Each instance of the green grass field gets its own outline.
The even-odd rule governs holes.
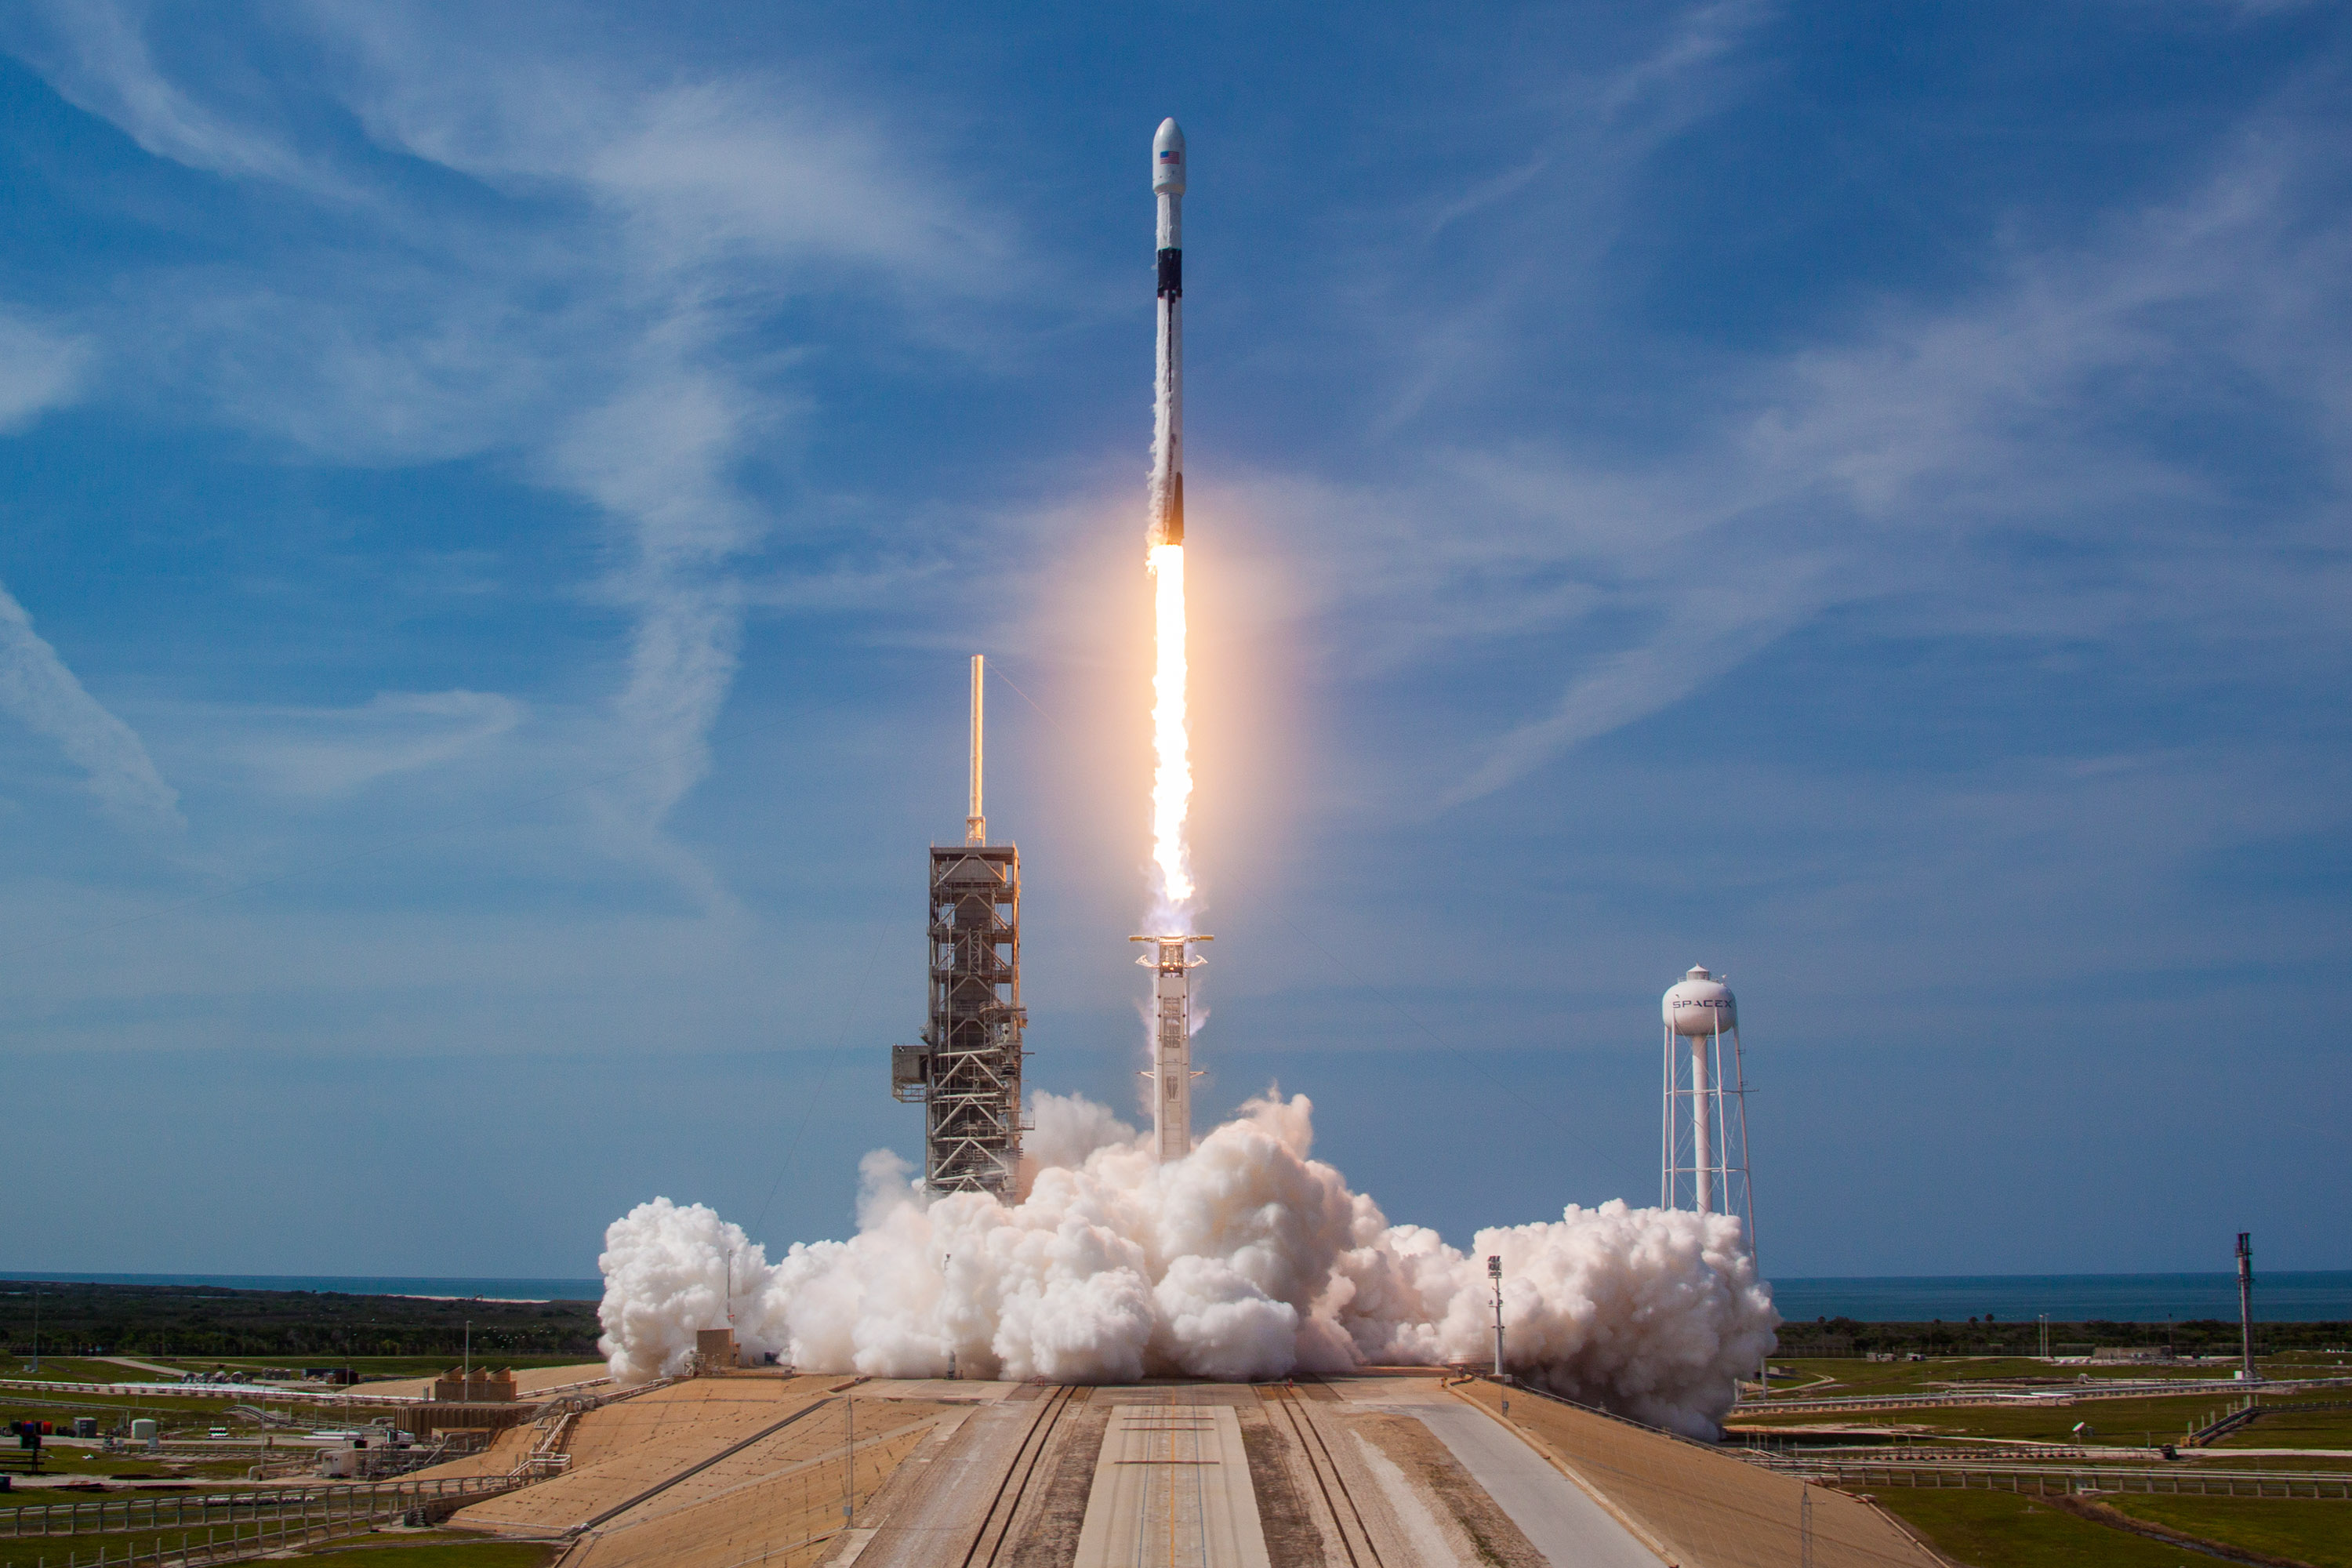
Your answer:
[[[1946,1554],[1974,1568],[2182,1568],[2182,1564],[2211,1564],[2224,1560],[2142,1538],[2065,1513],[2039,1500],[2002,1491],[1941,1490],[1891,1488],[1870,1493],[1879,1504],[1906,1522]]]
[[[2258,1454],[2234,1454],[2221,1448],[2204,1450],[2206,1456],[2194,1461],[2200,1468],[2225,1469],[2247,1469],[2336,1472],[2352,1470],[2352,1452],[2340,1457],[2298,1454],[2292,1457],[2275,1457]]]
[[[2313,1500],[2242,1500],[2183,1497],[2107,1497],[2100,1500],[2127,1515],[2186,1533],[2312,1564],[2314,1568],[2352,1568],[2352,1502]]]
[[[461,1355],[325,1357],[305,1361],[302,1365],[348,1367],[369,1378],[408,1378],[433,1375],[460,1364]],[[584,1363],[596,1358],[592,1354],[509,1354],[478,1350],[472,1360],[478,1367],[524,1369]],[[216,1367],[243,1368],[282,1367],[290,1364],[283,1358],[248,1357],[205,1358],[187,1363],[191,1370],[209,1371]]]
[[[2235,1408],[2235,1397],[2222,1397],[2218,1395],[2094,1400],[2069,1405],[2011,1408],[1995,1406],[1920,1407],[1885,1413],[1772,1416],[1768,1406],[1744,1406],[1733,1419],[1741,1427],[1796,1432],[1811,1427],[1841,1427],[1858,1424],[1899,1428],[1910,1434],[2106,1447],[2137,1447],[2182,1441],[2192,1420],[2200,1426]],[[2239,1448],[2336,1448],[2352,1455],[2352,1410],[2295,1410],[2290,1407],[2273,1412],[2218,1441],[2212,1451],[2218,1454]],[[2080,1422],[2093,1428],[2088,1437],[2078,1438],[2072,1429]]]
[[[2154,1378],[2231,1382],[2233,1367],[2139,1366],[2129,1363],[2058,1366],[2031,1357],[1941,1357],[1921,1362],[1876,1363],[1847,1358],[1772,1360],[1773,1368],[1790,1375],[1773,1377],[1774,1398],[1870,1396],[1936,1392],[1943,1384],[2025,1379],[2072,1384],[2085,1375],[2095,1381],[2137,1381]],[[2274,1359],[2257,1363],[2270,1376],[2352,1375],[2352,1366],[2338,1365],[2332,1356],[2325,1362]],[[1821,1377],[1832,1381],[1811,1387]]]
[[[47,1382],[98,1382],[159,1381],[162,1375],[101,1360],[43,1355],[37,1369],[31,1365],[29,1357],[0,1358],[0,1377]]]
[[[214,1479],[238,1479],[249,1469],[252,1461],[246,1458],[214,1462],[166,1464],[155,1457],[105,1453],[51,1443],[41,1449],[41,1474],[46,1477],[86,1478],[98,1479],[204,1478]],[[36,1503],[41,1500],[35,1491],[10,1492],[10,1504]],[[12,1455],[11,1476],[22,1476],[15,1468]]]
[[[0,1390],[0,1421],[32,1418],[67,1424],[76,1414],[99,1416],[102,1431],[124,1415],[152,1415],[168,1426],[223,1422],[234,1398],[185,1396],[175,1394],[105,1394],[59,1391],[55,1396],[21,1390]]]
[[[2267,1411],[2255,1421],[2217,1441],[2215,1448],[2224,1450],[2234,1447],[2321,1447],[2352,1449],[2352,1410],[2297,1410],[2290,1406]]]
[[[1810,1426],[1883,1425],[1952,1436],[2056,1443],[2138,1447],[2147,1443],[2179,1442],[2191,1419],[2202,1423],[2226,1411],[2229,1402],[2210,1397],[2184,1396],[2139,1399],[2093,1400],[2066,1405],[1925,1407],[1885,1414],[1770,1417],[1768,1408],[1747,1406],[1735,1417],[1740,1426],[1798,1429]],[[2084,1423],[2093,1429],[2088,1438],[2077,1438],[2072,1428]],[[2249,1438],[2252,1446],[2294,1446],[2261,1442]],[[2254,1430],[2259,1434],[2265,1422],[2256,1422]]]

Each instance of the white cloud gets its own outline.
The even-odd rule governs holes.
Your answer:
[[[661,821],[708,767],[705,740],[732,683],[745,597],[732,574],[779,522],[740,482],[745,458],[808,411],[788,384],[789,349],[751,363],[737,351],[745,325],[816,294],[879,301],[920,331],[909,307],[1019,271],[968,265],[1011,250],[1003,229],[888,121],[803,82],[751,71],[684,79],[653,61],[578,54],[560,16],[536,39],[526,26],[319,0],[252,48],[301,51],[313,67],[305,87],[337,100],[383,150],[477,183],[487,198],[451,219],[352,152],[329,170],[322,153],[277,130],[284,86],[247,87],[240,70],[188,71],[189,41],[151,45],[149,18],[122,7],[58,7],[23,49],[71,101],[116,123],[152,153],[234,179],[271,183],[332,204],[345,239],[283,265],[148,278],[113,325],[157,384],[195,390],[221,417],[335,460],[398,463],[505,453],[539,483],[593,503],[611,529],[597,595],[632,616],[625,678],[611,705],[614,759],[644,758],[606,803],[614,854],[662,859]]]
[[[5,310],[0,310],[0,432],[19,428],[45,410],[69,402],[81,392],[92,355],[87,341],[59,333]]]
[[[271,793],[302,798],[322,799],[343,796],[380,780],[443,766],[513,731],[527,716],[524,705],[506,696],[462,689],[430,693],[382,692],[355,708],[231,710],[205,716],[220,752],[247,769]]]
[[[229,177],[260,177],[322,190],[328,184],[270,131],[244,123],[172,81],[154,60],[138,12],[108,0],[69,0],[33,6],[15,21],[16,47],[69,102],[116,125],[148,153]]]
[[[1838,607],[1901,604],[1902,630],[2116,639],[2163,626],[2191,640],[2272,638],[2286,625],[2339,645],[2348,631],[2341,521],[2352,468],[2352,229],[2325,195],[2344,170],[2343,152],[2284,114],[2253,125],[2183,195],[2110,219],[2080,243],[2018,248],[1992,283],[1957,301],[1880,305],[1839,342],[1720,368],[1669,456],[1616,460],[1578,437],[1515,434],[1464,450],[1422,449],[1391,479],[1346,487],[1280,475],[1244,483],[1233,509],[1281,520],[1321,595],[1299,613],[1322,619],[1336,653],[1361,669],[1424,661],[1453,649],[1506,645],[1567,670],[1553,706],[1496,736],[1453,781],[1416,780],[1424,798],[1455,805],[1509,784],[1570,746],[1684,701],[1788,633]],[[2224,432],[2252,417],[2294,456],[2252,474]],[[1460,371],[1456,344],[1428,349],[1437,368],[1404,377],[1425,390]],[[1523,298],[1489,303],[1488,326],[1514,319]],[[2288,472],[2303,494],[2268,496]]]
[[[89,786],[108,813],[125,825],[142,829],[184,827],[176,794],[162,778],[136,733],[90,696],[46,640],[35,631],[28,615],[12,595],[0,586],[0,705],[28,728],[56,742],[67,757],[88,774]]]

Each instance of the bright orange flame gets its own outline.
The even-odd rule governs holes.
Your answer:
[[[1166,900],[1178,906],[1189,901],[1194,891],[1182,836],[1192,784],[1189,758],[1185,614],[1184,554],[1181,545],[1157,545],[1149,550],[1148,566],[1155,580],[1157,659],[1154,679],[1155,774],[1152,793],[1154,852]]]

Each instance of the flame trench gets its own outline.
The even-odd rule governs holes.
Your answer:
[[[1149,550],[1148,566],[1154,578],[1157,659],[1153,681],[1154,782],[1152,790],[1154,857],[1160,876],[1161,895],[1170,905],[1180,908],[1190,901],[1194,891],[1183,837],[1192,784],[1189,758],[1184,552],[1182,545],[1156,545]]]

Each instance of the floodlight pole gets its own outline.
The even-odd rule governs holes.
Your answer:
[[[2252,1286],[2251,1233],[2237,1233],[2236,1257],[2241,1310],[2242,1343],[2242,1381],[2254,1382],[2257,1376],[2252,1340],[2251,1319],[2251,1295]]]
[[[1502,1264],[1498,1255],[1490,1255],[1487,1259],[1487,1270],[1493,1289],[1495,1322],[1494,1356],[1494,1376],[1498,1383],[1505,1377],[1505,1342],[1503,1320],[1502,1280]]]
[[[855,1463],[854,1396],[845,1397],[845,1489],[842,1511],[845,1531],[854,1526],[854,1470]]]

